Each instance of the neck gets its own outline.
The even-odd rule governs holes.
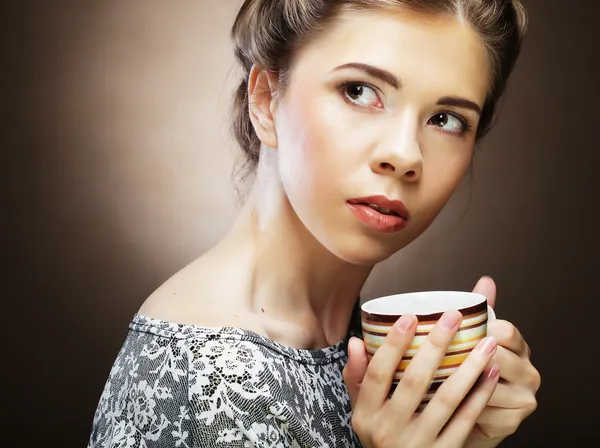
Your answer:
[[[238,253],[242,252],[244,271],[248,278],[245,304],[253,314],[259,316],[266,333],[274,339],[299,348],[318,348],[338,342],[345,337],[352,312],[362,288],[373,266],[354,265],[338,258],[324,247],[306,228],[294,211],[277,176],[260,169],[254,187],[227,239]]]

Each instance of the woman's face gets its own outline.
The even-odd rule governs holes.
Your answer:
[[[340,258],[355,264],[373,264],[388,257],[412,241],[427,228],[449,199],[470,166],[479,116],[489,85],[489,69],[484,49],[476,33],[468,25],[449,18],[427,16],[411,12],[345,12],[340,22],[305,48],[297,57],[287,88],[278,102],[274,114],[279,170],[281,181],[293,211],[320,243]]]

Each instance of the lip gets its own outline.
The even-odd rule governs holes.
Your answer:
[[[409,212],[406,206],[399,200],[393,200],[389,199],[385,196],[381,195],[372,196],[352,199],[347,202],[354,205],[364,203],[377,205],[379,207],[395,211],[399,216],[405,220],[409,220]]]
[[[391,200],[384,196],[371,196],[369,197],[357,198],[347,201],[348,206],[358,220],[375,230],[384,233],[394,233],[399,231],[405,227],[409,216],[409,213],[405,205],[400,200]],[[373,204],[379,207],[395,211],[398,215],[388,215],[381,213],[365,204]]]

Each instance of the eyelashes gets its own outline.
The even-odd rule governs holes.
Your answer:
[[[338,89],[345,97],[346,101],[350,102],[350,103],[362,108],[375,107],[382,109],[384,107],[380,97],[380,94],[376,88],[366,83],[350,81],[344,81],[339,85]],[[363,97],[361,102],[361,96]]]
[[[428,120],[428,125],[440,128],[445,132],[453,134],[461,134],[470,130],[471,126],[466,118],[461,115],[454,112],[446,111],[440,111],[431,116]],[[447,124],[448,128],[444,129]]]
[[[356,107],[362,110],[382,111],[385,107],[382,100],[380,90],[368,83],[360,81],[352,81],[348,80],[340,83],[337,88],[344,101],[352,107]],[[463,135],[472,130],[472,126],[467,118],[455,111],[441,110],[428,117],[427,125],[435,128],[447,134],[456,135]]]

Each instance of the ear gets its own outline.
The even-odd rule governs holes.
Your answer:
[[[253,126],[258,137],[263,144],[270,148],[277,148],[277,136],[275,126],[274,113],[274,99],[277,80],[276,75],[260,68],[253,66],[250,72],[248,82],[249,113]]]

